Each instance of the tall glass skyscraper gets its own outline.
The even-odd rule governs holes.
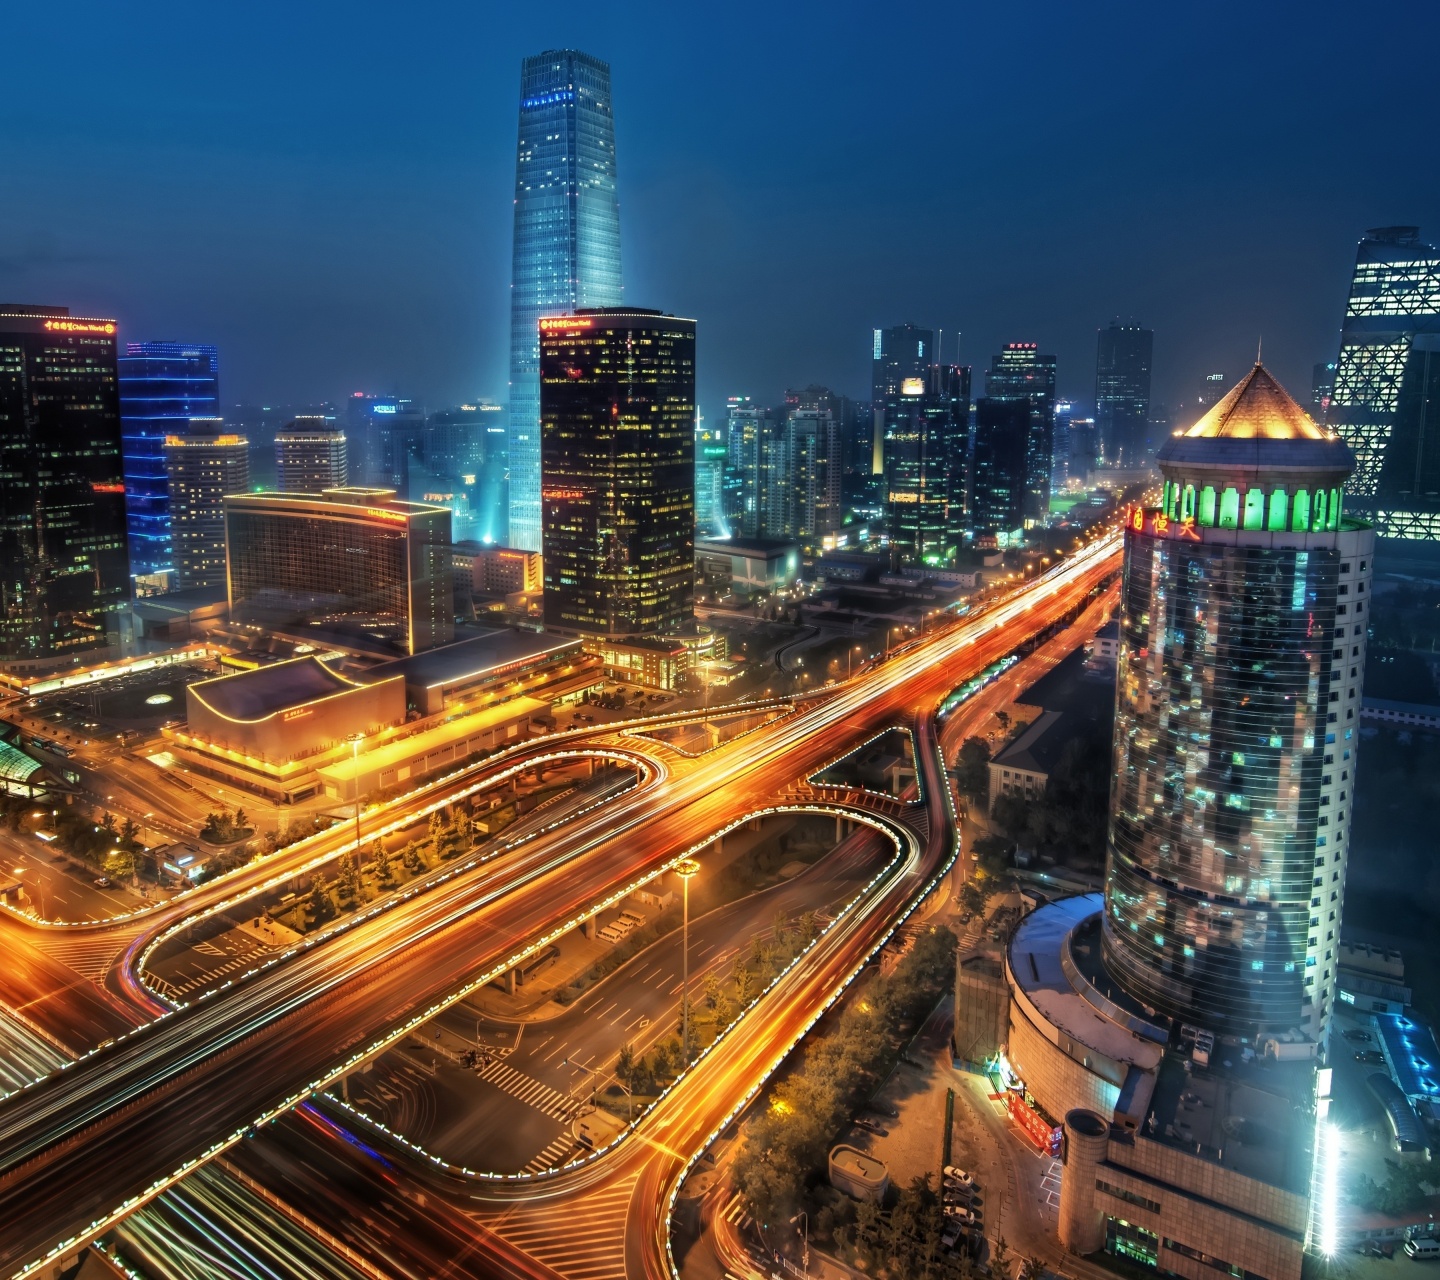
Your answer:
[[[1316,425],[1259,364],[1196,425],[1166,441],[1157,454],[1165,485],[1159,508],[1134,510],[1127,525],[1103,950],[1108,971],[1132,997],[1177,1021],[1248,1039],[1298,1029],[1322,1045],[1333,1008],[1360,713],[1374,530],[1343,511],[1342,488],[1354,465],[1352,452],[1332,429]]]
[[[1360,242],[1344,321],[1329,416],[1356,455],[1356,468],[1347,490],[1357,507],[1372,514],[1380,537],[1440,541],[1440,423],[1417,388],[1424,382],[1430,354],[1440,343],[1440,251],[1420,241],[1418,227],[1398,226],[1370,230]]]
[[[1150,431],[1151,372],[1153,345],[1153,331],[1113,321],[1107,328],[1098,331],[1095,398],[1096,418],[1106,463],[1130,467],[1144,465],[1153,453]]]
[[[523,60],[514,213],[508,454],[509,488],[509,546],[534,552],[541,549],[541,461],[539,419],[539,318],[580,309],[618,305],[623,300],[614,129],[608,63],[574,50],[554,50]]]
[[[921,377],[906,377],[886,407],[883,447],[886,494],[886,516],[889,543],[905,565],[941,567],[953,560],[964,532],[964,504],[971,368],[930,364]]]
[[[995,356],[986,375],[986,398],[993,400],[1026,401],[1031,409],[1026,449],[1026,470],[1023,523],[1027,529],[1042,522],[1049,510],[1056,396],[1056,365],[1054,356],[1039,353],[1036,342],[1008,343],[1004,350]]]
[[[125,496],[131,575],[149,575],[174,568],[168,484],[164,452],[166,436],[185,434],[190,418],[213,418],[220,414],[218,379],[218,351],[214,345],[157,341],[127,343],[126,354],[118,358]]]

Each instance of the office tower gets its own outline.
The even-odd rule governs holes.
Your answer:
[[[986,376],[986,394],[989,399],[1024,401],[1030,405],[1030,422],[1026,448],[1024,527],[1028,528],[1042,522],[1049,511],[1050,471],[1053,452],[1055,393],[1055,357],[1038,353],[1038,343],[1010,343],[993,360]]]
[[[1404,388],[1422,383],[1440,334],[1440,251],[1420,240],[1418,227],[1398,226],[1370,230],[1359,244],[1335,372],[1330,419],[1356,454],[1356,470],[1348,488],[1356,506],[1372,516],[1380,537],[1433,541],[1440,538],[1440,487],[1434,455],[1440,452],[1440,427],[1432,413],[1400,421],[1402,397],[1419,409],[1424,399]]]
[[[1156,442],[1150,435],[1150,411],[1153,332],[1140,326],[1123,325],[1117,320],[1098,332],[1095,393],[1096,418],[1106,462],[1111,465],[1133,467],[1146,465],[1153,453]]]
[[[1166,441],[1159,454],[1165,492],[1159,511],[1138,514],[1127,534],[1104,945],[1108,968],[1131,994],[1163,1013],[1222,1034],[1250,1037],[1302,1028],[1313,1043],[1322,1043],[1332,1009],[1359,720],[1373,530],[1343,513],[1341,490],[1354,465],[1353,454],[1331,429],[1317,426],[1259,364],[1194,427]]]
[[[969,526],[977,538],[996,539],[1001,548],[1022,539],[1030,497],[1030,443],[1033,432],[1033,411],[1026,400],[986,398],[977,401],[972,451]]]
[[[872,423],[870,469],[872,476],[884,476],[884,442],[887,415],[898,407],[903,387],[908,380],[925,378],[926,372],[936,359],[934,332],[908,323],[894,327],[873,330],[872,394],[871,399]]]
[[[843,523],[841,449],[840,428],[830,409],[798,404],[787,411],[782,434],[772,439],[772,454],[769,472],[772,482],[765,532],[770,536],[793,536],[807,552],[822,551]]]
[[[127,343],[126,353],[117,359],[121,416],[130,571],[135,577],[161,573],[173,567],[168,486],[163,453],[166,436],[184,433],[191,418],[207,418],[219,415],[218,352],[214,345],[155,341]]]
[[[1082,485],[1089,482],[1098,464],[1099,458],[1099,434],[1095,419],[1071,417],[1067,442],[1068,456],[1066,467],[1067,478]]]
[[[299,416],[275,435],[276,487],[282,492],[319,493],[327,489],[343,488],[347,482],[347,438],[332,419],[319,415]]]
[[[118,610],[130,595],[115,321],[71,316],[67,308],[0,304],[0,571],[0,660],[38,659],[66,655],[115,642],[119,634]]]
[[[609,64],[575,50],[554,50],[523,60],[515,191],[511,321],[510,408],[507,450],[510,513],[509,545],[534,552],[541,549],[540,337],[537,322],[543,316],[621,304],[623,298],[616,177],[615,139]]]
[[[378,640],[409,655],[450,642],[454,634],[450,512],[446,508],[400,501],[391,490],[349,487],[318,494],[268,493],[229,495],[224,502],[228,595],[232,614],[277,626],[296,626],[316,635],[315,628],[354,635],[364,642]]]
[[[971,372],[968,367],[929,365],[921,376],[904,379],[897,395],[890,397],[886,408],[883,447],[888,541],[904,564],[942,566],[953,559],[964,528],[964,488]]]
[[[1050,484],[1053,493],[1064,490],[1070,477],[1070,457],[1074,407],[1069,400],[1057,400],[1055,407]]]
[[[1323,422],[1327,420],[1333,394],[1337,365],[1335,361],[1315,363],[1312,370],[1312,383],[1311,410],[1317,421]]]
[[[1196,394],[1187,413],[1182,416],[1182,427],[1187,418],[1192,425],[1205,415],[1227,394],[1228,382],[1226,375],[1222,372],[1213,372],[1202,377]]]
[[[727,449],[723,426],[706,424],[703,415],[697,412],[695,427],[695,493],[696,537],[728,537],[730,528],[725,509],[725,471]]]
[[[217,417],[191,419],[184,434],[170,434],[164,441],[164,460],[169,488],[175,588],[182,589],[219,587],[225,584],[225,536],[224,497],[246,492],[249,486],[249,442],[244,436],[224,430],[223,420]]]
[[[544,510],[544,612],[546,627],[609,637],[654,637],[674,632],[694,616],[694,498],[695,322],[636,308],[587,308],[567,317],[541,320],[541,449]]]
[[[410,497],[413,470],[416,474],[413,484],[423,487],[423,459],[426,430],[426,417],[423,405],[411,399],[355,392],[346,402],[347,466],[351,479],[366,487],[393,489],[404,498]]]
[[[727,403],[726,444],[726,512],[733,535],[753,538],[761,533],[763,512],[766,504],[764,498],[765,451],[772,434],[771,410],[754,405],[750,397],[731,397]]]

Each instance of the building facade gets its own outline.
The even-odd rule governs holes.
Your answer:
[[[651,637],[672,633],[692,618],[694,601],[694,488],[695,322],[652,311],[626,308],[599,308],[541,321],[541,411],[544,532],[545,626],[589,635]]]
[[[874,477],[883,477],[885,468],[884,443],[887,417],[897,408],[906,380],[925,379],[927,370],[937,361],[934,331],[907,323],[886,329],[874,329],[873,334],[872,365],[872,431],[869,470]]]
[[[1095,391],[1095,420],[1100,433],[1105,460],[1110,465],[1125,467],[1144,466],[1153,455],[1156,444],[1150,433],[1151,380],[1153,349],[1153,332],[1142,327],[1122,324],[1118,320],[1098,331]]]
[[[210,418],[219,415],[218,350],[214,345],[158,341],[127,343],[126,353],[117,359],[122,428],[122,443],[126,496],[127,532],[132,576],[160,574],[173,567],[168,484],[164,454],[166,436],[183,433],[191,417]]]
[[[905,565],[938,567],[953,561],[965,529],[965,491],[971,370],[967,367],[930,364],[920,375],[904,379],[897,393],[887,399],[883,446],[887,527],[890,544]]]
[[[609,64],[576,50],[553,50],[525,59],[522,65],[516,173],[511,308],[510,407],[507,446],[509,485],[509,545],[532,552],[542,550],[539,318],[585,308],[616,306],[623,302],[614,125]]]
[[[107,645],[118,638],[119,609],[130,597],[129,567],[115,321],[70,316],[67,308],[0,305],[0,604],[0,661],[47,659]]]
[[[765,526],[767,535],[794,538],[808,551],[821,551],[843,524],[841,442],[839,425],[829,408],[799,405],[788,410],[782,434],[772,443],[776,446],[769,470],[772,481]]]
[[[753,404],[750,397],[731,397],[727,403],[725,497],[726,514],[730,532],[736,536],[752,538],[760,535],[764,507],[763,478],[765,450],[772,433],[771,410]]]
[[[1049,512],[1050,480],[1054,445],[1056,390],[1055,357],[1039,353],[1037,343],[1008,343],[1004,350],[995,356],[986,375],[986,397],[992,400],[1024,402],[1029,406],[1029,422],[1025,447],[1025,473],[1023,503],[1023,524],[1028,528],[1042,522]]]
[[[348,479],[348,443],[345,435],[332,420],[321,416],[299,416],[275,435],[276,486],[281,492],[317,493],[346,486]]]
[[[163,446],[168,487],[174,563],[174,585],[180,589],[222,587],[225,582],[225,527],[224,498],[230,494],[243,494],[249,487],[249,443],[245,436],[225,431],[222,418],[192,418],[184,434],[167,435]]]
[[[982,398],[977,402],[971,466],[969,525],[976,537],[997,538],[1002,546],[1020,539],[1026,526],[1032,413],[1026,400]]]
[[[727,451],[724,426],[707,424],[701,414],[697,413],[695,428],[695,493],[696,537],[727,537],[730,529],[726,513],[726,473]]]
[[[399,501],[392,491],[351,487],[320,494],[259,493],[227,496],[224,503],[228,593],[231,612],[275,626],[319,627],[376,640],[404,653],[416,653],[449,642],[455,634],[449,509]]]

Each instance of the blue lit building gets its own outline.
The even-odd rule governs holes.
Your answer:
[[[219,417],[218,352],[214,345],[160,341],[127,343],[126,354],[117,358],[122,430],[123,472],[131,576],[163,572],[174,568],[164,443],[167,435],[184,435],[190,419]]]
[[[509,546],[530,551],[541,550],[541,461],[539,419],[539,317],[621,303],[622,287],[614,132],[609,64],[575,50],[554,50],[523,60],[514,213],[509,424],[506,459],[509,476]]]

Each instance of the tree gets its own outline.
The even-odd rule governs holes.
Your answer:
[[[134,821],[127,817],[120,826],[118,842],[120,848],[132,853],[136,852],[141,847],[140,834],[140,829]]]
[[[1007,731],[1011,722],[1011,718],[1006,711],[1000,710],[995,713],[995,718],[1001,729],[1002,733]]]
[[[742,1008],[749,1005],[754,989],[754,976],[749,968],[737,961],[733,974],[736,991],[737,1001]]]
[[[621,1045],[614,1070],[614,1074],[621,1084],[634,1091],[635,1057],[631,1045],[627,1042]]]
[[[1009,1247],[1002,1234],[996,1242],[991,1252],[990,1269],[993,1275],[1008,1275],[1009,1257]]]
[[[332,919],[336,914],[334,904],[324,886],[317,880],[312,890],[307,903],[307,916],[312,924],[321,925]]]
[[[988,743],[982,738],[973,737],[965,740],[956,758],[955,778],[958,789],[973,801],[982,802],[988,793],[989,779],[988,766],[991,759],[991,753]]]
[[[1020,1276],[1022,1280],[1042,1280],[1046,1269],[1044,1260],[1034,1255],[1028,1255],[1023,1260]]]
[[[974,916],[983,914],[987,905],[989,896],[981,883],[974,879],[970,879],[965,882],[958,895],[958,900],[962,910]]]
[[[135,873],[135,855],[130,849],[118,848],[109,853],[106,857],[103,865],[106,875],[117,881],[131,880]]]
[[[389,855],[382,840],[376,840],[373,845],[372,869],[377,883],[386,887],[394,887],[396,879]]]
[[[243,809],[237,807],[234,812],[232,821],[234,828],[237,832],[246,830],[248,827],[248,818]]]
[[[650,1063],[657,1083],[667,1080],[672,1075],[672,1057],[669,1042],[663,1042],[657,1044],[650,1058]]]
[[[718,974],[713,968],[706,972],[703,983],[704,1001],[709,1010],[715,1010],[719,1005],[723,992],[721,981]]]

